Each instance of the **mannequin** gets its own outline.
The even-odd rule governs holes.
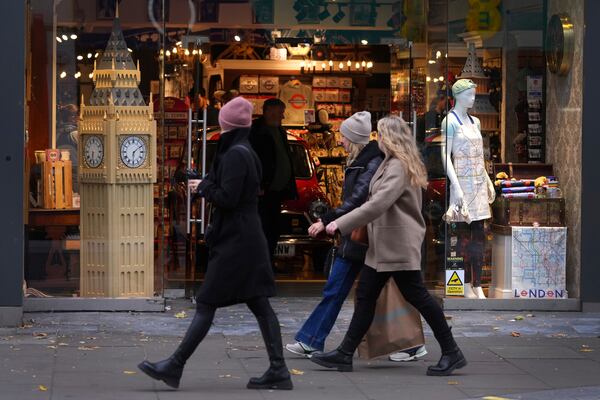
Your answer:
[[[480,282],[485,237],[484,230],[484,220],[491,218],[490,205],[495,199],[495,192],[494,187],[486,171],[483,153],[483,142],[480,130],[480,120],[468,114],[468,110],[474,106],[477,85],[469,79],[460,79],[453,85],[452,90],[455,101],[455,105],[442,122],[442,134],[445,140],[441,142],[444,166],[450,183],[450,195],[449,208],[444,218],[448,223],[454,222],[470,233],[470,243],[468,248],[470,263],[470,282],[465,282],[465,298],[485,298]]]

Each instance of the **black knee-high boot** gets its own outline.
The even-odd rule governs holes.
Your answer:
[[[139,364],[137,367],[153,379],[164,381],[168,386],[175,388],[179,387],[180,381],[185,363],[193,353],[199,344],[204,338],[208,332],[214,318],[215,311],[214,307],[201,304],[198,304],[196,313],[182,341],[174,353],[167,359],[153,363],[147,360]]]
[[[270,365],[267,371],[259,378],[254,377],[250,379],[247,385],[247,389],[264,389],[287,390],[293,389],[293,384],[283,356],[283,349],[279,321],[269,305],[261,304],[262,309],[259,315],[255,312],[257,307],[250,307],[256,317],[265,345],[269,357]]]

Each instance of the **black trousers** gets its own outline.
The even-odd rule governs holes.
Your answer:
[[[354,313],[347,333],[341,347],[342,351],[353,354],[372,323],[374,317],[376,302],[388,279],[393,278],[405,299],[419,311],[431,328],[444,353],[454,351],[457,347],[441,307],[429,293],[423,283],[421,271],[378,272],[374,269],[365,265],[362,269],[356,291],[356,301]]]
[[[271,258],[273,257],[280,235],[280,220],[282,201],[282,194],[279,192],[266,192],[264,195],[259,197],[258,210],[262,225],[262,228],[266,238]]]
[[[484,220],[480,220],[478,221],[473,221],[469,224],[463,223],[458,223],[457,226],[458,230],[463,233],[464,237],[468,240],[468,244],[466,250],[469,262],[467,268],[465,268],[466,274],[465,281],[470,283],[475,287],[481,287],[481,273],[483,264],[484,246],[485,241]]]
[[[188,360],[207,334],[213,322],[217,307],[215,306],[203,303],[197,303],[196,308],[196,313],[183,339],[174,354],[175,359],[182,365]],[[265,321],[269,324],[277,325],[277,329],[279,329],[279,323],[276,315],[267,297],[260,297],[249,300],[246,304],[259,322]],[[265,342],[271,338],[264,337]],[[281,340],[279,332],[279,341]]]

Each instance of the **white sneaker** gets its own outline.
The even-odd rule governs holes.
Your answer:
[[[302,356],[309,359],[312,354],[318,350],[300,342],[295,342],[297,343],[290,344],[286,344],[285,349],[290,352],[294,354]]]
[[[399,362],[404,362],[411,361],[415,360],[424,356],[428,353],[424,345],[397,352],[390,354],[389,359],[390,361]]]

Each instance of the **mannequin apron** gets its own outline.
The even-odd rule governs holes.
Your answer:
[[[485,239],[484,226],[484,220],[491,218],[488,200],[487,174],[485,166],[483,150],[483,140],[481,134],[474,121],[469,114],[470,125],[464,124],[455,112],[450,111],[459,124],[458,130],[454,136],[452,149],[452,160],[460,187],[464,193],[463,204],[468,210],[468,220],[456,221],[458,232],[464,232],[462,236],[468,239],[469,243],[466,247],[469,268],[465,268],[467,275],[465,281],[471,283],[474,288],[479,288],[481,284],[481,271],[483,264],[484,243]],[[458,204],[451,190],[450,206]]]

